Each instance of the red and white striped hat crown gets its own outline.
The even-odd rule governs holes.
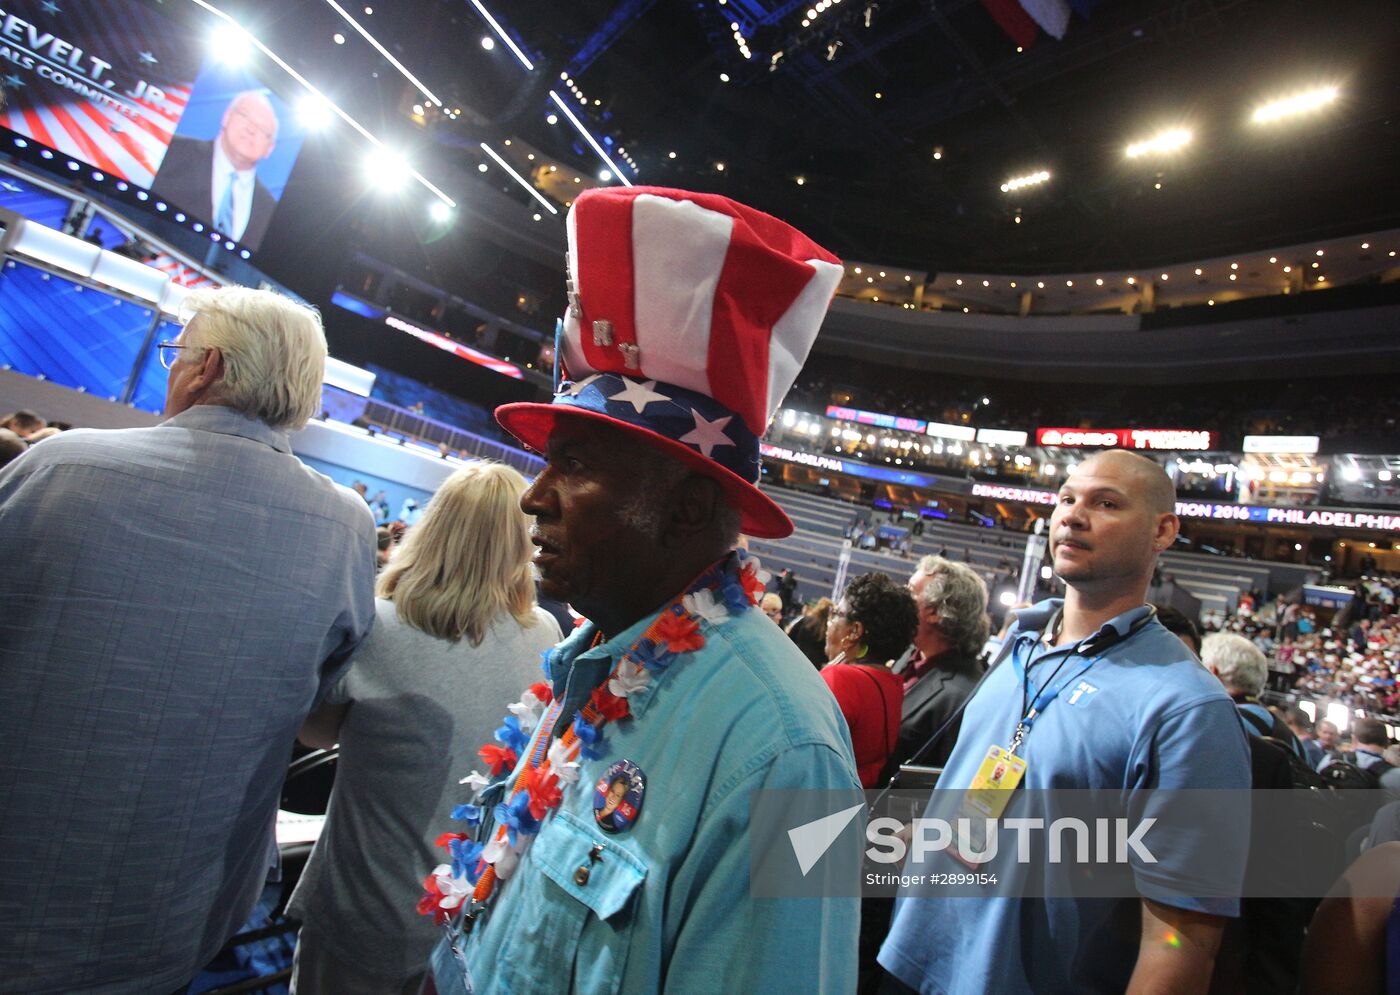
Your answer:
[[[782,221],[721,196],[660,188],[600,188],[582,193],[568,215],[568,307],[557,352],[561,378],[553,404],[510,404],[497,409],[499,423],[527,444],[542,451],[557,417],[565,414],[604,419],[636,432],[724,485],[742,514],[746,534],[782,537],[793,529],[785,514],[754,487],[759,477],[758,440],[806,359],[843,272],[840,260]]]

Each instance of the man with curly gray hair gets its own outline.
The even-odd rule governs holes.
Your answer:
[[[181,990],[247,918],[275,860],[274,821],[289,756],[302,720],[339,675],[372,624],[376,534],[364,500],[304,465],[292,453],[289,438],[317,409],[327,348],[317,313],[269,291],[228,288],[190,296],[194,316],[174,342],[159,345],[169,375],[165,421],[155,427],[109,431],[75,429],[43,442],[0,471],[0,690],[0,753],[8,759],[4,801],[0,806],[0,908],[0,964],[17,991],[142,993]]]
[[[906,673],[901,728],[895,755],[902,762],[914,756],[961,706],[977,682],[983,669],[980,656],[989,631],[987,584],[972,568],[933,555],[922,558],[908,584],[919,609],[919,625],[914,639],[918,653]],[[954,720],[930,752],[919,759],[926,765],[940,766],[950,753],[958,733],[958,722]]]

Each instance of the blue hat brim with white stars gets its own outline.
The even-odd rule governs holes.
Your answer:
[[[780,507],[756,487],[760,474],[759,440],[734,413],[707,395],[673,385],[635,379],[612,373],[596,373],[573,383],[565,381],[551,403],[511,403],[496,408],[496,418],[503,428],[529,447],[543,453],[559,417],[590,419],[619,428],[717,482],[741,516],[741,532],[757,538],[785,538],[793,533],[793,523]]]

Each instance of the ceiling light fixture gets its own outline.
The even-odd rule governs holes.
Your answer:
[[[514,169],[511,165],[486,143],[482,142],[479,147],[488,155],[537,201],[552,214],[558,214],[557,208],[550,202],[529,182]],[[555,167],[551,167],[551,172],[555,171]]]
[[[1271,101],[1259,107],[1253,112],[1252,121],[1257,124],[1274,122],[1280,119],[1316,110],[1335,101],[1339,95],[1339,88],[1335,85],[1313,89]]]
[[[334,10],[384,58],[434,105],[442,106],[442,102],[375,38],[336,0],[324,0]]]
[[[246,64],[252,54],[253,46],[246,30],[236,24],[224,24],[216,27],[210,39],[210,50],[215,60],[230,66],[240,66]]]
[[[731,32],[737,47],[741,55],[746,61],[752,59],[752,53],[749,47],[746,39],[737,20],[730,23]]]
[[[314,131],[325,127],[331,123],[334,112],[329,102],[319,94],[306,94],[299,101],[296,108],[298,122],[308,131]]]
[[[1192,134],[1188,129],[1178,128],[1162,132],[1148,139],[1129,144],[1126,149],[1127,158],[1136,158],[1149,154],[1164,154],[1178,151],[1192,140]]]
[[[583,124],[568,107],[564,100],[555,91],[551,90],[549,95],[559,109],[597,154],[625,186],[634,186],[631,182],[609,157],[602,147]]]
[[[1001,184],[1002,192],[1012,192],[1028,186],[1040,184],[1048,181],[1052,175],[1046,170],[1040,170],[1036,172],[1018,177],[1014,177]]]
[[[511,51],[526,70],[533,71],[534,65],[499,23],[479,0],[468,0],[501,40]]]

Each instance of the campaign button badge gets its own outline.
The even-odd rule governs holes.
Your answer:
[[[613,763],[595,785],[593,804],[595,819],[600,828],[609,833],[621,832],[631,828],[639,814],[646,788],[646,778],[640,767],[626,759]]]

